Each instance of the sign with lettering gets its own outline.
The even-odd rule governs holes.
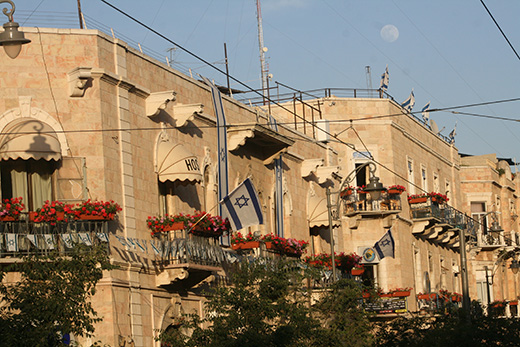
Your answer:
[[[200,171],[199,165],[196,157],[192,157],[190,158],[186,158],[185,161],[186,167],[188,171]]]
[[[363,304],[365,311],[370,312],[374,312],[379,314],[403,313],[407,312],[407,302],[406,297],[391,297],[387,298],[382,298],[377,302],[367,302],[366,300]]]

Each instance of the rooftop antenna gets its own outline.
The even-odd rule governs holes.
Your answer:
[[[430,126],[433,133],[438,134],[440,132],[438,126],[434,120],[432,119],[430,119]]]
[[[268,95],[268,89],[267,87],[268,83],[267,78],[268,80],[268,68],[266,64],[265,57],[265,53],[269,50],[264,46],[263,35],[262,22],[261,11],[260,0],[256,0],[257,10],[258,35],[261,70],[261,74],[263,97],[263,103],[265,106],[267,101]]]
[[[83,15],[82,13],[80,0],[77,0],[77,4],[78,12],[79,19],[80,29],[82,29],[84,28],[83,23]]]
[[[371,71],[371,67],[369,66],[365,66],[366,74],[366,82],[368,91],[370,98],[372,95],[372,86]]]

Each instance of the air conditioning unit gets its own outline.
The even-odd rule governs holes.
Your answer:
[[[317,128],[316,131],[316,140],[322,142],[326,142],[330,141],[330,127],[329,120],[323,119],[322,119],[314,121]]]
[[[375,249],[371,246],[360,246],[362,247],[358,247],[358,255],[362,256],[361,264],[375,264],[379,263],[380,259]]]

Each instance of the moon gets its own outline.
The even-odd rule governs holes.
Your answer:
[[[380,34],[383,40],[384,40],[391,43],[397,40],[399,36],[399,32],[397,28],[393,25],[390,24],[386,25],[381,29]]]

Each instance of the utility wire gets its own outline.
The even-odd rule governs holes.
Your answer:
[[[519,55],[511,43],[506,35],[503,31],[498,23],[495,19],[494,17],[485,4],[483,0],[480,0],[480,1],[493,21],[509,45],[510,47],[513,51],[518,59],[520,60],[520,56]]]

